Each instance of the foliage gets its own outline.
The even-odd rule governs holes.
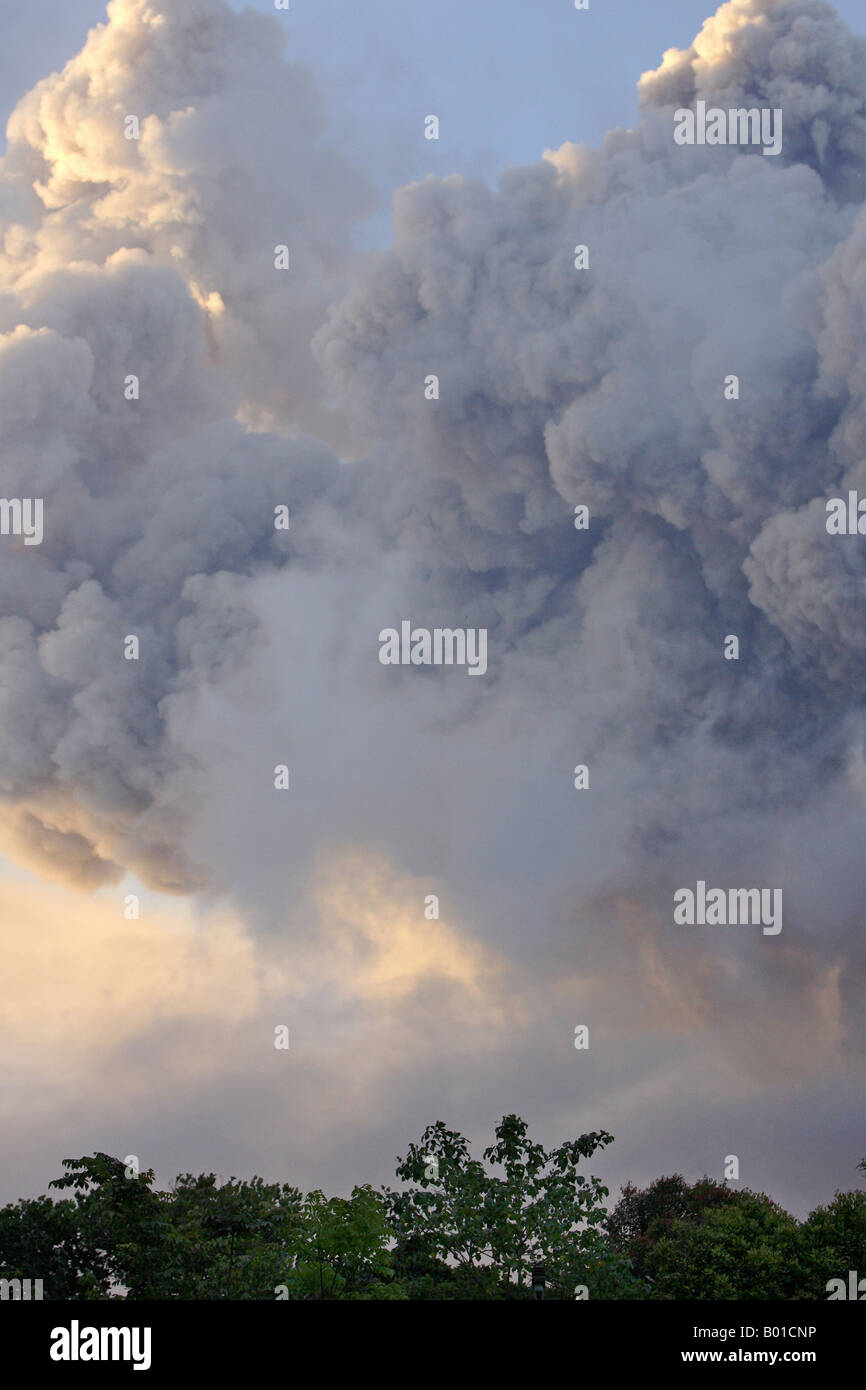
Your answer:
[[[130,1176],[123,1161],[98,1151],[93,1157],[63,1160],[66,1175],[50,1183],[53,1188],[74,1190],[77,1221],[87,1241],[97,1248],[114,1284],[124,1286],[130,1298],[163,1298],[169,1296],[164,1259],[168,1228],[166,1195],[153,1191],[154,1172],[150,1170]]]
[[[627,1183],[611,1213],[606,1210],[607,1189],[584,1165],[613,1140],[605,1130],[592,1132],[548,1150],[530,1140],[524,1120],[507,1114],[480,1159],[472,1158],[466,1138],[440,1121],[428,1127],[397,1166],[398,1189],[356,1186],[349,1197],[329,1197],[319,1189],[305,1194],[292,1185],[182,1174],[169,1192],[155,1189],[153,1170],[138,1173],[104,1152],[64,1161],[65,1175],[50,1185],[68,1195],[20,1201],[0,1209],[0,1279],[41,1279],[46,1299],[295,1300],[522,1300],[533,1298],[532,1267],[544,1266],[545,1298],[570,1301],[585,1291],[590,1299],[725,1300],[824,1299],[828,1279],[866,1274],[866,1191],[840,1193],[800,1223],[764,1194],[733,1188],[706,1177],[692,1184],[678,1174],[658,1178],[643,1190]]]
[[[866,1192],[859,1190],[848,1192],[837,1192],[830,1203],[814,1210],[801,1227],[801,1262],[804,1268],[806,1288],[810,1291],[802,1296],[825,1297],[827,1281],[838,1277],[847,1280],[848,1270],[857,1271],[860,1277],[866,1277]]]
[[[654,1247],[650,1274],[654,1298],[666,1300],[784,1300],[799,1296],[802,1286],[798,1222],[767,1196],[739,1189],[726,1204],[709,1206],[699,1218],[674,1223]]]
[[[594,1277],[595,1264],[586,1257],[590,1249],[597,1255],[602,1246],[589,1238],[606,1217],[603,1200],[609,1193],[598,1178],[578,1172],[579,1164],[613,1139],[606,1131],[592,1132],[549,1151],[528,1139],[525,1121],[508,1114],[495,1129],[496,1142],[484,1151],[483,1162],[471,1158],[466,1138],[439,1122],[429,1127],[398,1164],[397,1175],[407,1185],[401,1190],[385,1189],[387,1208],[403,1261],[407,1251],[426,1264],[416,1296],[421,1296],[445,1265],[455,1268],[442,1281],[463,1298],[531,1297],[532,1266],[544,1264],[549,1287],[547,1296],[574,1299],[576,1285]]]
[[[701,1221],[708,1211],[735,1201],[735,1194],[732,1189],[705,1176],[691,1185],[679,1174],[657,1178],[644,1190],[628,1182],[622,1189],[622,1196],[608,1219],[606,1226],[612,1248],[625,1257],[638,1279],[651,1279],[654,1270],[655,1248],[659,1241],[681,1223]]]
[[[290,1298],[367,1300],[404,1297],[402,1286],[394,1282],[392,1258],[389,1249],[390,1233],[382,1198],[367,1185],[354,1188],[350,1199],[328,1198],[319,1190],[308,1193],[303,1203],[295,1266],[284,1281]]]
[[[45,1195],[32,1200],[24,1200],[0,1209],[0,1279],[42,1279],[45,1300],[72,1300],[103,1299],[109,1296],[112,1283],[111,1271],[104,1254],[82,1228],[75,1203],[70,1201],[55,1202]]]

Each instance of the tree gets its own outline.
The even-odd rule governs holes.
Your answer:
[[[394,1279],[393,1263],[389,1249],[390,1233],[382,1198],[368,1185],[355,1187],[349,1199],[328,1198],[319,1189],[306,1195],[301,1208],[297,1250],[293,1267],[283,1280],[290,1298],[313,1300],[374,1300],[406,1297],[402,1285]]]
[[[707,1207],[702,1214],[674,1223],[655,1244],[649,1266],[653,1297],[664,1300],[786,1300],[798,1296],[803,1283],[800,1261],[799,1229],[797,1220],[764,1194],[739,1189],[730,1202]]]
[[[605,1212],[606,1186],[581,1169],[613,1136],[598,1130],[548,1150],[529,1139],[526,1123],[507,1114],[496,1128],[494,1141],[476,1161],[465,1138],[440,1122],[429,1127],[396,1168],[403,1185],[395,1190],[356,1186],[347,1199],[279,1184],[183,1174],[169,1192],[155,1190],[153,1171],[138,1173],[104,1152],[64,1161],[65,1175],[51,1185],[72,1195],[23,1201],[0,1209],[0,1278],[40,1280],[47,1299],[388,1300],[530,1299],[532,1266],[545,1266],[546,1298],[573,1300],[580,1285],[591,1299],[733,1300],[824,1299],[829,1279],[866,1278],[866,1191],[839,1193],[800,1224],[767,1196],[704,1179],[690,1185],[680,1174],[659,1178],[642,1190],[628,1183],[613,1211]]]
[[[301,1192],[290,1185],[267,1184],[257,1177],[248,1182],[233,1179],[219,1186],[215,1174],[180,1175],[172,1192],[153,1191],[154,1171],[131,1175],[120,1160],[99,1152],[91,1157],[63,1161],[68,1173],[51,1186],[75,1189],[77,1222],[110,1275],[110,1282],[132,1299],[271,1299],[298,1252]]]
[[[247,1182],[231,1178],[220,1187],[213,1173],[194,1176],[185,1173],[176,1180],[170,1203],[170,1243],[166,1253],[168,1283],[172,1297],[184,1299],[219,1299],[262,1300],[275,1298],[275,1288],[282,1283],[297,1254],[300,1238],[302,1193],[290,1184],[267,1184],[257,1177]]]
[[[130,1174],[125,1162],[99,1151],[94,1156],[63,1160],[67,1173],[51,1183],[51,1187],[74,1190],[77,1217],[91,1247],[95,1249],[115,1284],[125,1287],[127,1297],[137,1299],[169,1297],[165,1279],[165,1256],[169,1230],[168,1195],[153,1191],[154,1171]]]
[[[680,1173],[657,1178],[643,1190],[630,1183],[624,1184],[620,1199],[607,1220],[606,1227],[612,1249],[625,1257],[636,1276],[643,1280],[651,1279],[654,1267],[655,1246],[680,1223],[700,1220],[712,1209],[727,1205],[736,1199],[736,1193],[725,1185],[705,1176],[694,1184],[689,1184]]]
[[[68,1174],[51,1185],[75,1190],[75,1200],[64,1204],[74,1212],[76,1228],[85,1232],[103,1275],[102,1297],[110,1286],[133,1299],[274,1299],[283,1286],[291,1299],[365,1299],[403,1297],[402,1287],[395,1282],[389,1249],[390,1233],[382,1200],[370,1187],[356,1187],[349,1199],[328,1198],[318,1190],[304,1197],[296,1187],[232,1179],[219,1186],[215,1174],[180,1175],[171,1193],[153,1191],[153,1170],[131,1175],[121,1160],[101,1153],[63,1162]]]
[[[45,1195],[32,1200],[24,1200],[0,1209],[0,1279],[42,1280],[42,1296],[44,1300],[83,1300],[108,1298],[112,1283],[111,1271],[104,1253],[94,1245],[82,1224],[76,1204],[67,1200],[55,1202]]]
[[[385,1189],[385,1201],[397,1243],[399,1268],[413,1271],[422,1297],[439,1281],[438,1297],[487,1298],[530,1297],[532,1265],[545,1264],[549,1297],[574,1299],[576,1284],[600,1284],[607,1251],[599,1229],[606,1216],[602,1201],[609,1193],[598,1178],[578,1173],[579,1164],[613,1140],[606,1131],[591,1132],[548,1151],[527,1138],[527,1124],[516,1115],[505,1116],[495,1130],[496,1141],[483,1152],[484,1163],[471,1158],[466,1138],[439,1122],[429,1127],[396,1168],[406,1187],[402,1190]]]
[[[848,1271],[853,1270],[861,1277],[866,1277],[866,1192],[857,1190],[849,1192],[837,1192],[830,1203],[812,1211],[801,1227],[801,1263],[806,1272],[802,1297],[825,1298],[827,1281],[834,1278],[847,1279]]]

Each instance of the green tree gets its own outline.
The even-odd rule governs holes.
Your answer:
[[[859,1277],[866,1277],[866,1191],[857,1190],[848,1192],[837,1192],[831,1203],[814,1209],[801,1227],[801,1263],[804,1273],[802,1298],[826,1298],[826,1284],[832,1278],[847,1278],[849,1270],[857,1271]]]
[[[531,1267],[545,1265],[549,1297],[574,1299],[576,1284],[600,1287],[606,1267],[611,1272],[609,1252],[599,1229],[607,1216],[602,1202],[609,1193],[598,1178],[578,1172],[579,1165],[613,1140],[606,1131],[591,1132],[548,1151],[527,1137],[527,1124],[516,1115],[506,1115],[495,1130],[496,1142],[484,1150],[483,1163],[471,1157],[466,1139],[440,1122],[428,1127],[395,1170],[406,1186],[401,1190],[385,1189],[386,1206],[397,1243],[398,1267],[407,1271],[409,1257],[415,1262],[415,1287],[423,1298],[439,1282],[438,1297],[485,1298],[531,1297]]]
[[[369,1185],[355,1187],[349,1198],[328,1198],[319,1190],[308,1193],[301,1207],[297,1250],[293,1267],[281,1282],[286,1286],[289,1298],[312,1300],[368,1300],[405,1298],[404,1286],[394,1279],[393,1260],[389,1249],[390,1232],[383,1200]]]
[[[379,1193],[360,1185],[345,1199],[254,1179],[220,1183],[214,1174],[180,1175],[170,1192],[155,1191],[153,1172],[135,1173],[105,1153],[64,1161],[65,1175],[51,1184],[72,1196],[20,1202],[0,1209],[0,1278],[41,1279],[47,1299],[274,1299],[282,1290],[292,1300],[416,1299],[441,1300],[530,1298],[532,1266],[545,1265],[547,1298],[572,1300],[577,1286],[586,1285],[590,1299],[823,1299],[830,1278],[866,1277],[866,1191],[839,1193],[800,1224],[764,1194],[730,1188],[706,1177],[691,1185],[680,1175],[659,1178],[643,1190],[627,1183],[613,1212],[606,1213],[607,1187],[580,1168],[612,1139],[600,1130],[548,1150],[529,1139],[524,1120],[507,1114],[480,1160],[472,1159],[466,1139],[440,1122],[429,1127],[396,1168],[403,1187]]]
[[[657,1243],[681,1223],[700,1221],[710,1210],[728,1205],[736,1199],[736,1193],[725,1185],[705,1176],[693,1184],[688,1183],[680,1173],[657,1178],[642,1190],[632,1183],[625,1184],[621,1190],[621,1196],[606,1222],[606,1228],[612,1249],[626,1258],[636,1277],[642,1280],[651,1279],[654,1271],[654,1254]]]
[[[799,1296],[804,1282],[800,1262],[801,1248],[797,1221],[766,1195],[739,1189],[728,1203],[708,1207],[702,1215],[673,1224],[654,1246],[649,1267],[653,1298],[664,1300],[786,1300]]]
[[[170,1205],[170,1237],[165,1251],[167,1284],[176,1299],[273,1300],[275,1287],[282,1282],[300,1247],[302,1193],[292,1185],[267,1184],[257,1177],[249,1181],[230,1180],[220,1186],[213,1173],[196,1176],[185,1174],[176,1179]]]
[[[153,1190],[154,1172],[150,1170],[128,1176],[125,1163],[101,1151],[92,1156],[63,1160],[67,1173],[49,1185],[59,1189],[74,1189],[77,1215],[90,1247],[96,1250],[115,1284],[125,1287],[127,1297],[135,1299],[156,1299],[170,1296],[166,1280],[166,1248],[170,1230],[169,1197]]]
[[[22,1201],[0,1209],[0,1279],[41,1279],[43,1300],[102,1299],[108,1297],[112,1283],[111,1271],[105,1255],[92,1241],[83,1226],[77,1204],[68,1200],[54,1202],[46,1195]]]

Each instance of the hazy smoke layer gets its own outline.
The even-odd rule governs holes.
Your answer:
[[[365,181],[317,144],[318,99],[307,72],[282,64],[275,21],[200,0],[113,0],[109,21],[62,74],[41,84],[14,113],[5,168],[0,360],[4,495],[45,497],[45,541],[37,548],[2,539],[2,787],[9,831],[27,859],[91,885],[129,865],[158,887],[231,889],[265,922],[301,909],[306,872],[322,848],[370,846],[402,870],[445,876],[454,902],[491,937],[554,966],[600,923],[611,925],[598,959],[631,941],[634,921],[668,931],[674,887],[696,879],[785,887],[786,927],[774,958],[760,938],[678,938],[675,987],[743,1002],[744,982],[706,968],[708,952],[750,952],[767,998],[820,988],[820,1008],[843,1018],[845,1004],[816,979],[819,934],[834,938],[834,963],[856,964],[862,872],[851,850],[863,829],[861,700],[866,681],[862,542],[826,534],[823,500],[864,485],[866,48],[817,0],[753,0],[724,6],[685,54],[673,50],[641,81],[642,125],[611,134],[599,151],[572,144],[488,186],[434,178],[396,194],[393,248],[368,258],[338,303],[352,223],[369,206]],[[487,676],[380,667],[377,632],[402,620],[489,628]],[[783,152],[674,144],[674,109],[694,103],[782,108]],[[275,811],[273,766],[291,764],[294,798]],[[321,442],[247,430],[238,421],[304,430]],[[274,506],[291,505],[291,532],[274,531]],[[140,636],[142,660],[123,661],[123,637]],[[590,766],[590,792],[572,790],[576,763]],[[291,270],[273,269],[278,243],[291,247]],[[722,658],[727,634],[740,637],[740,661]],[[140,376],[141,400],[123,398],[127,374]],[[140,140],[124,139],[126,115],[140,116]],[[590,507],[589,530],[572,525],[577,504]],[[574,268],[575,246],[588,247],[589,268]],[[739,377],[739,400],[724,397],[728,375]],[[429,375],[439,377],[439,400],[424,397]]]

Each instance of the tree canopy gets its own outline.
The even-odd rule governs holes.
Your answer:
[[[396,1165],[397,1186],[380,1189],[358,1184],[347,1197],[254,1179],[219,1181],[214,1173],[181,1174],[167,1192],[155,1187],[155,1175],[102,1152],[63,1161],[64,1174],[50,1185],[63,1196],[40,1196],[0,1208],[0,1280],[40,1279],[45,1299],[268,1300],[492,1300],[532,1298],[534,1270],[548,1299],[823,1300],[828,1281],[866,1272],[866,1192],[840,1192],[800,1223],[769,1196],[705,1177],[691,1183],[679,1174],[660,1177],[642,1189],[628,1182],[610,1211],[608,1187],[588,1167],[614,1137],[600,1129],[548,1149],[530,1138],[526,1123],[515,1114],[503,1116],[480,1159],[472,1156],[467,1138],[440,1122],[430,1125]]]

